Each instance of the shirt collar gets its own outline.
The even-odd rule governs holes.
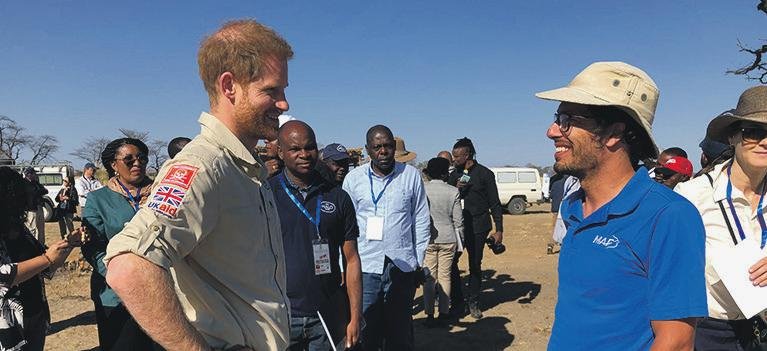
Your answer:
[[[612,199],[601,208],[591,214],[588,220],[589,223],[594,223],[605,222],[611,216],[618,216],[626,214],[637,208],[642,200],[653,186],[662,186],[651,179],[646,168],[640,167],[615,198]],[[566,198],[566,203],[571,220],[583,221],[582,207],[585,194],[582,188],[572,195]]]
[[[718,202],[726,199],[726,192],[727,184],[729,179],[727,175],[727,166],[732,162],[729,160],[714,167],[714,168],[709,174],[713,180],[713,188],[712,195],[714,202]],[[738,188],[733,187],[733,194],[734,198],[743,197],[742,193]]]
[[[384,176],[381,176],[372,170],[372,164],[373,163],[369,162],[364,166],[367,168],[365,173],[368,174],[372,174],[373,178],[384,180],[394,176],[397,173],[404,169],[405,164],[395,161],[394,167],[392,171],[388,175]]]
[[[446,183],[443,180],[439,179],[433,179],[428,182],[430,183]]]
[[[202,112],[198,122],[201,124],[201,134],[207,137],[211,142],[220,146],[227,150],[233,156],[243,161],[249,165],[258,168],[264,168],[252,151],[248,150],[236,136],[216,117],[206,112]]]

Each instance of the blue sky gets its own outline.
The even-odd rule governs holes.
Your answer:
[[[544,166],[553,163],[553,144],[544,136],[557,104],[534,98],[533,93],[565,85],[576,73],[593,61],[622,60],[648,71],[662,90],[653,131],[661,147],[680,146],[688,150],[697,166],[698,147],[708,121],[721,111],[734,107],[741,92],[756,83],[723,73],[748,62],[749,56],[737,52],[737,40],[754,45],[767,36],[767,16],[755,10],[757,0],[705,1],[509,1],[273,2],[251,1],[206,2],[136,1],[0,1],[0,114],[13,118],[33,134],[53,134],[62,142],[57,159],[83,163],[68,154],[89,137],[118,137],[117,128],[148,130],[151,137],[169,141],[173,136],[195,136],[199,130],[196,119],[207,107],[207,97],[197,75],[196,52],[201,38],[229,19],[252,17],[276,29],[292,44],[296,57],[290,62],[289,113],[311,124],[322,143],[340,142],[348,146],[362,146],[366,129],[379,122],[390,126],[423,161],[452,146],[457,138],[467,136],[474,140],[480,162],[492,166],[533,163]]]

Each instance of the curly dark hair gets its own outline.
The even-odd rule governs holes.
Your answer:
[[[121,147],[127,145],[132,145],[137,147],[141,153],[148,156],[148,148],[145,143],[138,139],[125,137],[127,138],[119,138],[112,141],[107,145],[101,154],[101,161],[110,178],[116,175],[111,163],[115,160],[117,151]]]
[[[19,173],[8,167],[0,167],[0,237],[5,237],[9,230],[15,227],[23,226],[25,210],[28,206],[27,186],[25,181]]]

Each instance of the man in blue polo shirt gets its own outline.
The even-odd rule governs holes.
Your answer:
[[[546,133],[555,143],[555,171],[580,178],[581,189],[563,200],[560,210],[567,229],[560,254],[558,301],[548,350],[692,350],[696,318],[707,315],[704,248],[705,234],[701,219],[695,207],[682,197],[651,179],[646,169],[638,166],[638,160],[657,157],[658,151],[650,132],[659,93],[656,85],[645,72],[622,62],[599,62],[591,65],[578,74],[567,87],[536,94],[539,98],[561,102],[554,121]]]
[[[269,180],[274,193],[282,231],[286,265],[287,291],[291,309],[290,350],[326,351],[332,349],[323,324],[328,328],[336,345],[346,336],[345,347],[350,348],[358,342],[362,320],[361,264],[357,250],[357,238],[359,234],[354,207],[348,194],[337,186],[329,183],[315,171],[318,154],[315,135],[312,129],[304,122],[294,120],[286,123],[280,128],[278,136],[279,156],[284,162],[285,168]],[[341,252],[344,259],[346,295],[343,291],[339,259]]]

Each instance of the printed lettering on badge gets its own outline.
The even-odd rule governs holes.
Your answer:
[[[172,186],[164,185],[161,184],[152,196],[152,200],[147,203],[147,207],[157,213],[170,218],[175,218],[179,208],[186,193],[185,191]]]
[[[193,179],[197,172],[199,168],[193,166],[180,164],[178,165],[173,165],[168,171],[164,177],[159,184],[166,184],[175,185],[181,187],[185,189],[189,189]]]
[[[611,249],[616,247],[619,245],[620,241],[614,234],[610,237],[603,237],[599,235],[596,235],[592,242],[593,243],[605,247],[603,248]]]

